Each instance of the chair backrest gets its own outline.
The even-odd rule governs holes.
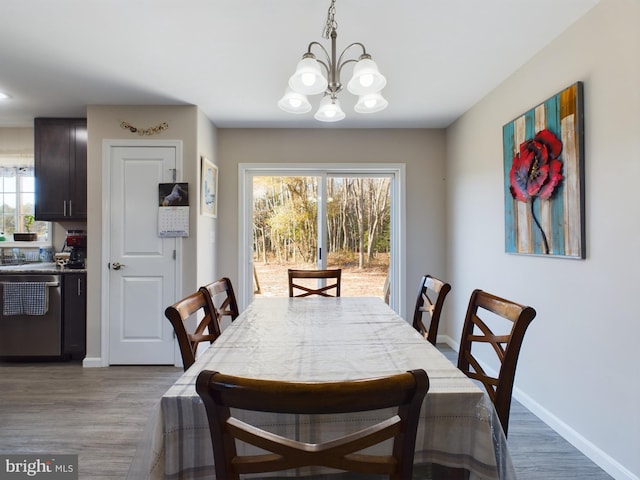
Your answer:
[[[220,329],[215,313],[210,307],[210,303],[207,299],[207,295],[199,290],[173,304],[165,309],[165,315],[172,324],[179,346],[185,371],[194,363],[197,356],[197,351],[199,343],[206,341],[213,343],[220,335]],[[197,326],[192,332],[187,325],[188,322],[193,322]],[[198,313],[202,313],[202,318],[198,320]]]
[[[413,327],[431,343],[436,346],[436,341],[440,318],[445,299],[451,288],[450,284],[446,283],[439,279],[429,275],[426,275],[421,278],[413,319]],[[428,314],[429,318],[428,326],[424,325],[423,316],[424,312]]]
[[[211,307],[215,313],[219,325],[221,324],[223,317],[228,316],[233,322],[239,315],[239,310],[230,278],[224,277],[218,280],[199,288],[207,297]]]
[[[335,296],[340,297],[341,281],[341,269],[309,270],[288,269],[289,287],[289,297],[305,297],[313,295],[317,295],[327,297]],[[333,280],[333,283],[328,283],[323,287],[311,287],[308,282],[300,282],[299,279],[318,279]],[[335,288],[334,296],[327,292]]]
[[[416,435],[420,410],[429,386],[429,378],[423,369],[380,378],[335,382],[287,382],[236,377],[205,370],[200,373],[196,382],[196,390],[203,400],[208,417],[214,456],[216,478],[238,479],[240,474],[273,472],[308,466],[328,467],[346,471],[388,475],[393,479],[410,480],[412,475]],[[243,422],[230,415],[230,408],[263,412],[297,414],[342,414],[396,407],[398,413],[381,422],[350,434],[319,443],[308,443],[274,434]],[[392,455],[364,455],[356,452],[393,438]],[[236,438],[268,452],[261,455],[239,456],[236,449]]]
[[[530,323],[536,315],[536,311],[531,307],[522,305],[493,295],[480,290],[474,290],[471,295],[464,323],[458,359],[458,368],[471,378],[480,381],[485,387],[494,404],[504,432],[507,436],[513,385],[517,362],[524,335]],[[485,372],[476,357],[472,352],[472,344],[489,344],[500,362],[499,372],[496,378]],[[509,327],[502,329],[508,333],[502,334],[496,334],[489,326],[500,322],[498,317],[508,321]],[[485,354],[490,349],[484,349]]]

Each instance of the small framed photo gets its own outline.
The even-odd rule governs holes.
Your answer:
[[[218,201],[217,202],[218,179],[218,168],[210,160],[203,156],[201,158],[201,215],[209,216],[215,218],[217,217]]]

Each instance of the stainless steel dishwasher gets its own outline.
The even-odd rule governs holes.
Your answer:
[[[62,355],[62,311],[61,288],[61,276],[56,274],[28,274],[6,274],[0,275],[0,300],[2,304],[0,311],[0,357],[6,358],[13,357],[58,357]],[[16,291],[20,292],[20,285],[16,290],[16,284],[22,284],[21,286],[36,289],[44,286],[46,308],[44,314],[24,314],[20,308],[9,308],[9,303],[13,303],[21,299],[16,298]]]

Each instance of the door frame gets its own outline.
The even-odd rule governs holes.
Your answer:
[[[119,147],[172,147],[176,149],[176,181],[182,181],[183,165],[183,142],[179,140],[145,140],[109,139],[103,139],[102,144],[102,244],[101,261],[103,266],[101,272],[101,366],[109,366],[109,356],[110,288],[109,273],[110,249],[111,181],[112,149]],[[182,239],[177,237],[176,246],[175,277],[175,296],[182,291]],[[174,365],[179,366],[180,362],[179,350],[174,344]]]
[[[238,300],[241,309],[245,309],[253,295],[253,258],[251,254],[253,246],[251,222],[252,216],[252,178],[257,175],[272,176],[282,175],[297,176],[315,176],[338,175],[342,176],[357,175],[390,175],[393,179],[391,189],[391,232],[390,293],[390,305],[399,315],[404,317],[406,302],[402,300],[406,291],[405,285],[406,271],[406,173],[406,165],[402,163],[385,163],[355,164],[345,163],[301,164],[279,163],[238,163],[238,200],[239,210],[238,235],[240,246],[238,256],[239,291]],[[321,192],[327,188],[323,184]]]

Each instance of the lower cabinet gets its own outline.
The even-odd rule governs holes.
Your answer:
[[[63,276],[63,287],[62,291],[63,299],[63,355],[75,360],[80,360],[84,359],[86,352],[86,273],[65,273]]]

